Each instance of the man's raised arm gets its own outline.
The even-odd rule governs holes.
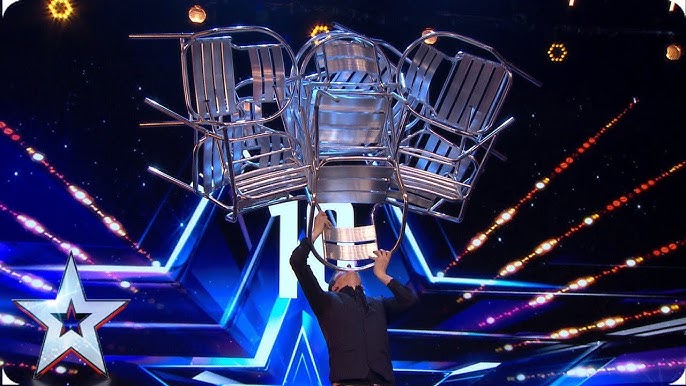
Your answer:
[[[373,271],[375,276],[390,289],[394,296],[391,298],[384,298],[383,302],[387,315],[395,314],[407,310],[418,301],[417,295],[408,287],[401,284],[386,272],[389,264],[391,255],[389,251],[383,250],[373,251],[376,256]]]
[[[307,263],[308,256],[313,247],[312,241],[316,240],[326,228],[330,229],[332,226],[324,212],[320,212],[315,218],[311,241],[304,237],[300,243],[294,250],[290,258],[290,264],[297,278],[310,305],[315,313],[319,312],[326,303],[327,297],[325,292],[320,285]]]

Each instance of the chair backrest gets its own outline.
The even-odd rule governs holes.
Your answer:
[[[369,259],[374,256],[373,251],[378,250],[376,235],[376,231],[374,225],[361,226],[350,228],[333,228],[329,230],[325,230],[323,235],[324,243],[324,258],[342,261],[355,261]]]
[[[286,99],[286,73],[283,54],[283,47],[280,45],[269,45],[249,46],[244,49],[247,50],[250,59],[252,80],[252,96],[249,105],[250,107],[248,119],[258,119],[263,117],[262,110],[264,103],[275,103],[278,110],[278,103],[285,103]],[[248,98],[241,98],[245,101]]]
[[[293,142],[284,133],[257,133],[252,135],[240,136],[229,141],[231,145],[233,159],[232,161],[234,173],[239,174],[248,170],[264,169],[281,165],[289,159],[295,158]]]
[[[228,221],[234,221],[239,214],[287,201],[306,199],[305,190],[308,181],[309,171],[309,165],[302,164],[296,155],[294,139],[288,134],[283,132],[267,131],[251,135],[234,138],[229,140],[229,149],[231,149],[232,166],[230,172],[230,183],[231,187],[228,191],[232,204],[227,215]]]
[[[192,71],[192,86],[186,82],[186,96],[193,95],[195,104],[189,107],[189,111],[193,117],[210,120],[225,116],[237,116],[238,108],[235,93],[236,82],[234,72],[233,51],[230,36],[215,37],[194,39],[189,43]],[[186,66],[186,61],[182,59],[182,65]]]
[[[303,127],[307,137],[318,156],[337,155],[366,155],[378,153],[381,147],[389,148],[388,132],[391,128],[388,123],[392,120],[390,96],[386,82],[392,81],[393,67],[379,45],[367,37],[355,33],[336,30],[328,34],[319,36],[310,40],[299,53],[300,72],[303,76],[301,99]]]
[[[354,33],[335,30],[325,35],[320,35],[308,41],[298,53],[298,61],[303,79],[303,84],[306,88],[306,93],[310,92],[312,88],[307,89],[308,85],[315,87],[324,87],[331,89],[380,90],[383,85],[392,82],[394,68],[379,45],[372,40],[362,35]]]
[[[365,83],[374,84],[380,82],[380,78],[381,71],[378,52],[374,45],[364,40],[349,37],[342,35],[340,39],[327,40],[315,47],[315,57],[316,67],[322,71],[322,81],[337,82],[341,82],[343,87],[347,86],[350,87],[354,86],[361,87]]]
[[[429,87],[432,83],[433,77],[445,56],[432,46],[425,44],[421,44],[417,49],[415,55],[411,58],[411,62],[404,72],[399,73],[403,85],[407,91],[407,98],[409,103],[415,106],[419,103],[429,104]]]
[[[258,164],[260,168],[266,168],[278,166],[284,164],[289,159],[293,159],[295,157],[292,144],[288,141],[286,137],[279,135],[270,135],[257,138],[257,142],[260,148],[260,155]]]
[[[291,49],[281,37],[272,31],[261,27],[229,27],[196,34],[185,42],[182,48],[182,71],[187,108],[192,118],[208,123],[218,122],[224,124],[233,122],[262,124],[273,121],[281,116],[290,103],[291,93],[286,88],[298,82],[298,69],[293,66],[295,58]]]
[[[444,46],[437,47],[418,40],[407,48],[401,57],[398,66],[398,78],[403,87],[405,97],[409,106],[420,114],[441,123],[455,132],[463,134],[470,134],[478,138],[484,136],[489,132],[510,88],[512,77],[510,70],[503,63],[486,59],[461,50],[451,52],[445,47],[454,48],[450,43],[462,44],[464,38],[454,34],[444,33],[439,40],[448,40]]]
[[[504,65],[469,54],[459,53],[455,58],[453,66],[435,105],[438,119],[455,124],[461,129],[470,133],[482,134],[490,129],[495,118],[509,89],[511,81],[511,75]]]
[[[332,91],[330,92],[315,91],[311,124],[313,139],[318,156],[343,155],[371,155],[386,151],[388,144],[387,133],[388,121],[390,109],[388,97],[382,94],[358,94]]]

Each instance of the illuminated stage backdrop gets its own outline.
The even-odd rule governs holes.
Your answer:
[[[178,41],[141,42],[129,39],[129,34],[206,30],[216,26],[264,25],[280,33],[293,48],[303,46],[314,26],[334,19],[359,32],[405,47],[426,29],[454,31],[488,42],[544,83],[540,89],[517,78],[502,112],[516,121],[499,137],[461,224],[410,212],[399,250],[395,253],[388,272],[420,294],[419,305],[388,326],[393,363],[399,385],[544,385],[685,384],[684,296],[683,131],[676,113],[683,108],[684,97],[675,85],[684,84],[683,61],[664,59],[664,49],[683,35],[684,15],[668,9],[670,2],[588,2],[546,1],[439,5],[422,13],[409,10],[417,4],[406,2],[386,6],[356,2],[335,5],[312,2],[203,3],[207,18],[200,26],[187,21],[190,5],[161,2],[3,1],[0,28],[0,270],[0,385],[329,385],[327,350],[317,322],[300,292],[286,260],[308,221],[304,202],[285,202],[240,216],[235,224],[224,220],[225,210],[146,173],[148,165],[162,165],[174,175],[190,176],[193,135],[188,127],[140,128],[139,123],[160,118],[144,101],[149,96],[184,112]],[[128,304],[95,329],[109,379],[98,372],[97,356],[68,353],[35,379],[47,329],[19,309],[12,300],[58,300],[71,250],[86,301],[128,300]],[[376,222],[380,245],[393,244],[399,231],[401,208],[388,207],[378,212]],[[63,337],[85,332],[87,319],[77,296],[71,308],[49,313],[66,328]],[[499,273],[552,238],[561,238],[544,257],[537,255],[509,276]],[[368,294],[385,297],[390,293],[367,271],[362,273]],[[564,42],[567,53],[563,62],[551,62],[546,52],[553,42]],[[334,207],[341,223],[364,216],[350,205]],[[499,215],[517,204],[516,215],[491,230]],[[316,274],[324,281],[332,271],[316,264]],[[468,247],[489,229],[487,237],[476,249]],[[595,213],[602,213],[602,221],[583,222]]]

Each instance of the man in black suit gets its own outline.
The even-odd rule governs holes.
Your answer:
[[[386,273],[390,258],[390,252],[383,250],[373,251],[376,256],[373,271],[375,276],[390,289],[394,296],[390,298],[367,298],[364,292],[359,274],[355,271],[339,271],[334,274],[329,282],[329,291],[323,291],[307,263],[307,258],[313,247],[312,242],[318,238],[325,229],[332,227],[324,212],[320,212],[315,218],[311,241],[304,237],[299,245],[293,252],[289,262],[316,317],[326,341],[329,353],[330,372],[329,377],[334,386],[381,385],[394,385],[394,379],[387,333],[387,317],[407,309],[417,301],[417,296],[412,290],[398,282]]]

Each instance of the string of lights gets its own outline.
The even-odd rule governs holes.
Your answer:
[[[599,281],[604,278],[645,263],[649,260],[667,255],[675,251],[686,244],[686,239],[682,239],[674,242],[668,243],[654,249],[647,253],[625,259],[624,263],[612,267],[594,275],[580,277],[570,282],[564,287],[554,292],[539,295],[534,297],[526,304],[520,307],[516,307],[508,311],[502,313],[496,316],[489,316],[483,321],[479,323],[479,327],[484,327],[488,325],[492,325],[500,321],[513,316],[519,312],[528,309],[539,307],[549,303],[556,297],[565,293],[576,292],[585,290]]]
[[[0,272],[5,275],[14,279],[24,285],[37,290],[48,292],[56,292],[56,290],[44,279],[32,274],[24,273],[14,270],[2,261],[0,261]],[[17,213],[8,208],[4,203],[0,202],[0,212],[8,212],[12,214],[16,220],[22,224],[26,228],[37,234],[41,234],[45,235],[44,237],[55,237],[47,231],[41,225],[30,218]]]
[[[614,365],[609,365],[601,368],[597,368],[592,366],[577,366],[565,372],[552,371],[545,373],[533,373],[531,374],[521,373],[509,376],[506,378],[508,382],[513,382],[520,383],[537,380],[554,379],[564,376],[572,378],[588,378],[594,375],[603,373],[607,374],[616,373],[632,373],[648,371],[654,369],[682,368],[686,365],[686,361],[680,360],[663,360],[652,363],[634,362],[625,362]]]
[[[683,305],[676,302],[645,310],[634,314],[621,316],[607,316],[588,324],[579,326],[562,328],[549,334],[549,339],[564,340],[574,338],[586,333],[597,330],[612,330],[626,323],[667,316],[683,311]],[[531,344],[540,343],[533,340],[529,340],[511,344],[507,344],[500,347],[495,350],[496,352],[511,351]]]
[[[33,326],[32,325],[31,323],[28,323],[21,318],[15,316],[10,314],[4,313],[0,313],[0,324],[4,326],[10,326],[23,327],[29,325]]]
[[[81,203],[85,207],[89,209],[101,219],[103,223],[110,232],[129,243],[132,248],[152,262],[153,259],[150,253],[140,247],[137,242],[130,238],[122,223],[113,216],[104,212],[101,208],[96,205],[95,201],[91,195],[83,189],[68,181],[53,165],[49,163],[45,154],[38,151],[33,147],[29,146],[22,138],[20,134],[14,129],[10,127],[4,122],[0,121],[0,130],[9,138],[20,146],[32,158],[30,159],[46,168],[50,174],[59,180],[71,194],[77,202]]]
[[[618,123],[638,104],[639,100],[634,98],[621,112],[614,117],[592,136],[588,138],[577,148],[575,152],[566,157],[545,177],[535,183],[533,188],[517,202],[514,206],[504,210],[498,215],[488,228],[472,237],[467,245],[464,249],[443,271],[445,273],[456,266],[464,257],[478,249],[485,244],[491,234],[499,228],[512,220],[522,206],[529,202],[558,176],[564,173],[581,156],[597,144],[599,138]]]
[[[502,267],[494,279],[498,279],[504,277],[509,276],[521,270],[528,263],[537,258],[545,255],[555,248],[562,241],[570,237],[580,231],[589,227],[605,215],[610,213],[622,207],[631,200],[637,196],[649,190],[659,182],[680,170],[686,165],[686,161],[681,161],[659,175],[648,180],[638,185],[631,191],[609,202],[603,209],[585,217],[578,223],[559,235],[546,240],[542,242],[527,255],[509,263]],[[483,283],[480,287],[473,291],[465,292],[458,302],[470,299],[478,292],[487,286]]]
[[[72,254],[82,262],[93,265],[95,264],[91,257],[74,243],[64,240],[57,236],[38,221],[24,214],[15,211],[7,207],[4,203],[0,202],[0,211],[9,214],[27,230],[33,234],[44,238],[51,242],[60,250],[68,254]],[[24,274],[20,274],[4,264],[0,261],[0,271],[9,276],[13,277],[26,285],[40,290],[56,292],[56,290],[44,280],[34,275]],[[118,282],[122,288],[126,288],[134,293],[138,292],[137,288],[131,286],[129,282],[120,280],[116,278],[110,273],[106,273],[110,279]]]

